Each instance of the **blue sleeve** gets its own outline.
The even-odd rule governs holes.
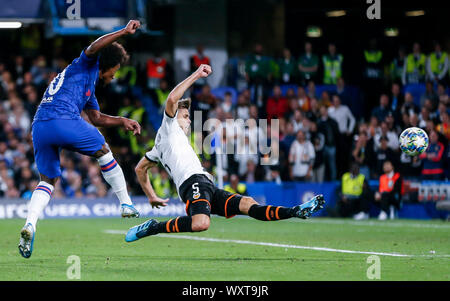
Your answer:
[[[92,109],[95,110],[100,111],[100,110],[97,99],[96,98],[95,94],[93,94],[86,103],[83,109],[84,110],[88,109]]]
[[[97,55],[93,57],[89,57],[85,54],[85,50],[87,49],[83,49],[81,53],[79,58],[78,59],[78,63],[88,66],[92,66],[96,64],[98,60],[98,56]]]

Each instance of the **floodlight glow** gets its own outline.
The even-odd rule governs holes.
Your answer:
[[[14,22],[0,22],[0,29],[15,29],[23,27],[21,22],[12,21]]]
[[[425,11],[423,10],[416,10],[412,11],[409,11],[405,12],[405,15],[409,17],[412,17],[421,16],[425,14]]]
[[[334,11],[330,11],[326,12],[326,15],[329,17],[339,17],[344,16],[346,15],[346,11],[344,10],[332,10]]]

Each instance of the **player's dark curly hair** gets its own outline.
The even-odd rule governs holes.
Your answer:
[[[128,61],[129,56],[123,46],[117,42],[113,42],[113,43],[105,47],[100,51],[99,62],[99,70],[105,71],[109,69],[114,67],[119,64],[122,65]]]

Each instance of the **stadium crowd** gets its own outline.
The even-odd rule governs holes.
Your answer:
[[[340,180],[350,169],[351,164],[356,162],[365,179],[377,179],[384,174],[383,166],[386,161],[392,162],[393,168],[403,176],[418,179],[449,179],[449,145],[450,133],[448,79],[449,65],[447,56],[438,43],[429,55],[422,54],[419,43],[414,44],[409,55],[402,47],[396,58],[388,62],[382,58],[382,51],[377,48],[376,41],[371,41],[369,48],[364,51],[365,65],[362,75],[364,82],[358,88],[360,98],[354,99],[355,95],[345,81],[344,57],[333,44],[329,44],[327,53],[321,56],[315,53],[311,43],[306,43],[304,53],[295,58],[287,48],[279,59],[264,55],[263,47],[259,43],[243,61],[244,68],[229,69],[229,85],[236,88],[237,96],[228,90],[220,98],[206,82],[200,82],[191,90],[192,110],[202,111],[204,117],[214,117],[225,123],[225,119],[279,119],[278,146],[279,160],[272,165],[260,165],[265,158],[259,153],[242,152],[222,157],[222,171],[229,190],[243,193],[246,187],[240,182],[271,181],[279,183],[287,181],[309,181],[318,182]],[[34,163],[31,130],[31,124],[42,94],[51,81],[68,63],[61,59],[50,60],[41,55],[31,57],[18,55],[11,61],[0,62],[0,196],[29,198],[38,181],[38,172]],[[170,63],[158,55],[148,60],[143,72],[130,64],[122,67],[111,86],[97,91],[102,110],[137,120],[143,125],[143,134],[138,138],[119,130],[109,131],[105,136],[124,171],[131,193],[141,194],[134,173],[134,167],[143,153],[151,147],[156,129],[151,127],[144,103],[132,91],[131,87],[140,85],[158,109],[154,114],[161,114],[164,102],[174,83]],[[63,150],[61,157],[62,176],[53,193],[53,197],[102,197],[111,194],[100,173],[97,162],[91,158]],[[409,157],[400,152],[398,137],[402,129],[414,126],[426,129],[430,139],[430,147],[421,157]],[[176,196],[176,192],[163,168],[154,167],[149,174],[158,195],[162,197]],[[244,132],[244,150],[255,148],[250,142],[255,135],[270,138],[272,133],[253,127]],[[192,69],[203,63],[212,63],[203,51],[203,47],[198,47],[198,53],[189,59]],[[217,174],[215,155],[202,154],[202,164],[210,173]],[[425,84],[426,89],[418,101],[404,87],[413,84]],[[246,82],[243,89],[237,89],[239,78]],[[363,110],[357,110],[354,104],[364,102]],[[108,95],[108,101],[103,100],[102,95]],[[224,132],[223,139],[231,134]]]

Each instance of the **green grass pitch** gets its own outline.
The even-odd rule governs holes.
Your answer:
[[[379,262],[380,280],[450,280],[450,224],[442,221],[425,221],[409,220],[381,221],[373,220],[357,222],[352,220],[317,218],[306,220],[289,220],[273,222],[264,222],[238,217],[229,220],[213,216],[209,231],[198,233],[168,234],[161,236],[153,236],[131,243],[125,243],[122,232],[146,219],[49,219],[39,221],[33,254],[30,259],[23,259],[18,252],[19,232],[25,220],[0,220],[0,280],[68,280],[66,273],[71,264],[66,263],[69,255],[77,255],[80,259],[80,280],[91,281],[141,280],[182,281],[210,280],[225,281],[281,281],[336,280],[377,281],[368,279],[367,272],[374,262],[367,260],[372,252],[379,252]],[[327,249],[310,249],[314,247]]]

